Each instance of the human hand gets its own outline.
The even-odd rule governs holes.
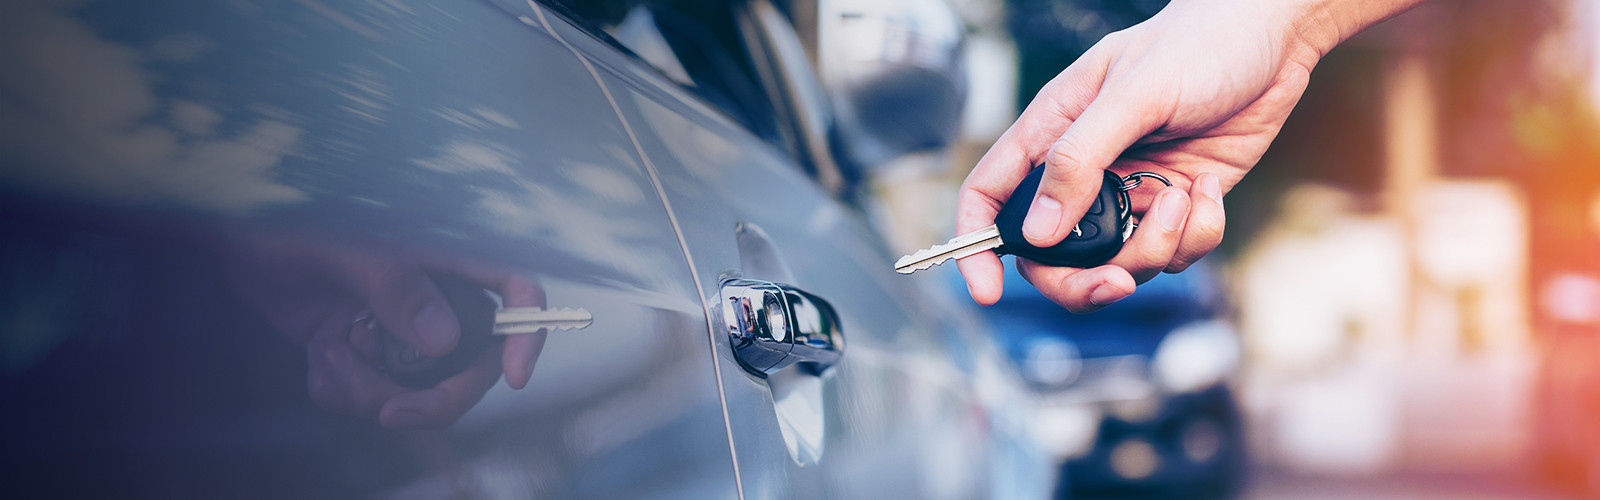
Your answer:
[[[509,336],[476,357],[466,369],[428,388],[403,387],[385,373],[385,333],[424,356],[441,357],[454,351],[462,333],[456,315],[429,274],[456,276],[498,293],[506,307],[541,307],[546,303],[543,290],[525,277],[480,264],[444,258],[364,252],[336,245],[298,241],[282,237],[245,237],[234,257],[233,277],[240,294],[283,334],[307,347],[307,390],[314,403],[331,412],[376,419],[385,428],[443,427],[450,425],[475,404],[504,372],[508,385],[518,390],[526,385],[545,341],[545,332]]]
[[[1105,37],[1046,86],[967,177],[958,194],[956,230],[960,235],[992,224],[1000,207],[1032,166],[1043,163],[1046,171],[1023,226],[1024,236],[1035,246],[1050,246],[1063,240],[1089,207],[1099,189],[1104,168],[1122,175],[1145,170],[1166,176],[1175,185],[1155,192],[1140,190],[1130,193],[1134,216],[1142,222],[1117,255],[1104,265],[1088,269],[1051,267],[1018,258],[1019,272],[1049,298],[1074,312],[1090,312],[1121,299],[1161,272],[1180,272],[1217,247],[1226,226],[1222,198],[1262,156],[1306,88],[1310,72],[1325,51],[1358,28],[1399,11],[1416,0],[1403,0],[1374,11],[1366,0],[1347,2],[1346,7],[1369,9],[1356,13],[1328,10],[1330,2],[1176,0],[1147,22]],[[998,301],[1002,289],[1003,265],[992,251],[958,261],[973,299],[985,305]]]

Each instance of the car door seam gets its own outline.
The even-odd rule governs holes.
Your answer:
[[[738,498],[744,500],[745,496],[724,386],[721,377],[720,363],[716,347],[715,330],[703,286],[676,215],[668,199],[656,168],[645,153],[640,142],[617,102],[591,61],[555,31],[543,9],[532,0],[527,0],[529,6],[534,10],[545,30],[577,57],[597,83],[630,140],[662,204],[681,250],[697,295],[700,299],[706,320],[707,336],[710,346],[713,374],[723,417]]]

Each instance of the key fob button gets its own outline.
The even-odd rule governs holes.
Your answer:
[[[1086,219],[1075,226],[1075,230],[1068,237],[1068,239],[1079,240],[1091,240],[1099,234],[1098,226],[1087,220],[1087,216]]]
[[[996,216],[995,223],[1003,244],[994,250],[999,254],[1009,254],[1047,265],[1084,268],[1103,264],[1121,249],[1123,241],[1118,231],[1126,222],[1121,211],[1111,209],[1118,206],[1122,185],[1121,178],[1112,172],[1106,171],[1099,191],[1089,211],[1078,223],[1076,230],[1068,234],[1060,243],[1045,249],[1029,244],[1020,230],[1028,209],[1042,179],[1043,169],[1036,167],[1018,186]]]

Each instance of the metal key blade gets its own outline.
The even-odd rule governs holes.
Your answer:
[[[927,269],[951,259],[959,259],[1001,246],[1002,242],[996,225],[991,226],[956,237],[944,244],[931,247],[903,257],[895,263],[896,272],[903,274],[910,274],[916,271]]]
[[[592,314],[581,308],[546,309],[535,307],[501,309],[496,312],[493,333],[497,335],[507,335],[533,333],[543,329],[553,332],[564,330],[585,328],[593,322]]]

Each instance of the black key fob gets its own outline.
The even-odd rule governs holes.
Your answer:
[[[463,372],[480,356],[497,342],[504,341],[501,337],[493,334],[495,315],[498,306],[482,287],[466,279],[451,275],[429,272],[429,277],[442,294],[459,322],[460,336],[455,349],[443,357],[433,358],[427,357],[402,340],[384,332],[380,334],[383,352],[384,370],[391,379],[404,386],[416,388],[431,388],[447,378]]]
[[[1011,254],[1050,266],[1087,268],[1104,264],[1119,252],[1124,242],[1124,231],[1128,222],[1128,202],[1123,190],[1123,179],[1110,171],[1106,170],[1096,199],[1071,233],[1059,244],[1046,248],[1037,247],[1028,243],[1022,232],[1022,224],[1038,189],[1045,169],[1041,166],[1034,168],[1012,193],[997,215],[995,221],[1003,244],[996,249],[997,254]]]

